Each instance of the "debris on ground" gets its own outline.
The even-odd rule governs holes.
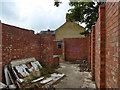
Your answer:
[[[83,71],[90,72],[89,66],[87,58],[84,59],[71,61],[71,63],[75,64],[79,64],[80,70],[80,72],[85,72]]]
[[[52,87],[52,83],[53,84],[60,79],[66,75],[62,74],[61,74],[54,69],[56,68],[52,68],[42,67],[41,64],[37,61],[36,61],[34,57],[33,58],[29,58],[25,59],[12,61],[7,65],[4,68],[5,80],[7,88],[11,89],[15,88],[14,89],[20,88],[24,89],[25,88],[47,88]],[[3,85],[2,83],[1,85]]]
[[[61,89],[65,88],[69,89],[73,88],[71,89],[75,88],[79,89],[84,88],[90,88],[94,90],[95,88],[96,90],[96,85],[94,81],[92,81],[92,77],[91,72],[85,72],[87,71],[81,72],[80,73],[80,68],[79,66],[78,68],[79,64],[73,64],[70,62],[64,61],[60,63],[61,68],[58,68],[57,71],[58,71],[65,74],[66,78],[65,76],[64,79],[60,80],[60,82],[53,85],[54,88],[56,89],[63,88]]]
[[[65,74],[57,74],[57,73],[53,73],[53,74],[51,74],[51,77],[47,78],[46,79],[40,82],[41,84],[46,84],[45,86],[46,86],[46,88],[49,87],[51,85],[55,84],[55,82],[56,82],[65,76]],[[46,83],[47,83],[47,84]]]
[[[33,58],[29,58],[25,59],[12,61],[7,65],[4,67],[5,83],[6,85],[0,83],[0,87],[11,89],[15,89],[22,88],[22,89],[29,88],[96,88],[95,84],[91,79],[91,72],[87,72],[89,71],[88,64],[88,63],[85,59],[83,60],[77,60],[71,63],[75,63],[73,64],[72,64],[69,62],[60,63],[61,67],[56,69],[54,68],[42,67],[40,63]],[[65,74],[62,74],[63,73]]]
[[[87,76],[88,77],[84,78],[83,83],[81,87],[82,88],[96,88],[96,85],[94,81],[92,81],[92,77],[91,72],[79,72],[83,75],[87,74]]]
[[[41,80],[45,78],[43,77],[41,77],[37,79],[32,81],[33,83]]]
[[[0,89],[5,88],[7,88],[7,85],[3,84],[5,83],[0,82]]]
[[[96,86],[94,82],[93,82],[88,78],[83,80],[85,81],[84,82],[82,87],[80,88],[96,88]]]

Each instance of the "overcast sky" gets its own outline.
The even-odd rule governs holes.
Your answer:
[[[60,0],[63,2],[59,7],[55,7],[54,4],[54,0],[0,0],[0,18],[2,22],[7,24],[12,25],[19,27],[24,28],[31,30],[33,30],[37,32],[41,32],[39,31],[44,30],[50,29],[54,30],[61,26],[61,25],[65,23],[66,20],[65,19],[66,14],[68,10],[69,9],[71,8],[68,3],[69,0]]]

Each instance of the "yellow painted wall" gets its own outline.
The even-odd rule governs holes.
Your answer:
[[[65,38],[82,38],[86,36],[80,34],[80,33],[85,31],[85,29],[81,26],[80,26],[77,24],[73,22],[67,22],[65,23],[60,27],[56,30],[55,29],[56,36],[56,40],[63,40]]]

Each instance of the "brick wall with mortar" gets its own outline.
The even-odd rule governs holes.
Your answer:
[[[6,24],[2,24],[2,29],[3,33],[2,34],[3,37],[2,40],[3,38],[2,42],[3,40],[2,45],[2,53],[3,51],[2,56],[3,66],[10,62],[12,60],[27,58],[31,57],[35,57],[36,59],[36,60],[40,61],[40,54],[39,56],[40,50],[40,46],[39,48],[40,44],[39,35],[35,35],[34,32],[35,31],[29,30],[28,30],[20,28],[13,26],[8,25]]]
[[[119,85],[120,79],[120,57],[119,53],[120,47],[120,42],[119,38],[120,34],[119,35],[120,31],[120,2],[107,2],[105,6],[106,6],[105,10],[106,14],[105,12],[106,16],[105,15],[106,19],[106,22],[105,20],[106,24],[105,23],[106,27],[106,88],[116,88],[120,87],[120,83]]]
[[[54,64],[53,57],[53,38],[51,34],[40,34],[40,44],[41,50],[40,54],[41,56],[41,60],[43,63],[44,64],[47,66],[52,67],[53,62]]]
[[[12,60],[21,59],[32,57],[35,57],[36,59],[37,60],[49,67],[56,66],[53,64],[57,64],[57,66],[59,62],[58,58],[54,58],[53,60],[53,53],[54,47],[53,49],[54,45],[53,47],[54,43],[53,42],[54,37],[50,34],[34,34],[34,31],[30,30],[28,30],[17,27],[5,24],[2,24],[2,35],[0,35],[4,38],[0,38],[3,42],[1,42],[2,44],[2,53],[3,51],[1,59],[3,62],[3,66],[7,64]],[[42,61],[44,62],[41,62]]]
[[[99,58],[100,55],[99,54],[100,50],[99,45],[100,41],[99,38],[99,34],[98,30],[100,29],[99,22],[99,18],[95,26],[96,27],[97,27],[97,29],[97,31],[95,27],[95,32],[96,30],[95,37],[95,56],[96,54],[95,59],[95,81],[98,81],[96,83],[99,88],[100,84],[100,77],[99,79],[100,73],[100,62],[99,64],[100,60],[100,56]],[[96,37],[96,32],[97,34],[97,37]],[[91,57],[92,62],[93,62],[92,58]],[[91,73],[94,74],[94,72]],[[91,37],[92,37],[92,36],[91,35]],[[91,53],[92,53],[92,52],[91,51]],[[92,64],[92,65],[93,65],[94,64]]]
[[[64,42],[64,60],[72,61],[73,60],[78,60],[86,58],[88,58],[88,45],[89,41],[88,40],[90,39],[86,38],[65,38],[63,42]]]
[[[104,88],[105,86],[105,6],[103,5],[102,4],[99,8],[99,18],[95,26],[95,80],[97,84],[98,88]],[[94,66],[94,59],[92,59],[93,63]]]
[[[62,41],[53,41],[53,46],[54,44],[53,49],[54,47],[53,52],[53,54],[56,55],[62,55],[62,48],[60,49],[57,48],[57,43],[61,43],[62,45]]]
[[[118,56],[119,54],[118,61],[118,69],[119,67],[118,72],[118,81],[120,81],[120,48],[119,46],[118,49]],[[118,21],[119,24],[118,29],[119,29],[118,36],[120,36],[120,2],[119,3],[118,10],[119,8],[118,12],[119,10],[118,14],[119,12]],[[118,39],[119,43],[118,41],[120,47],[120,37]],[[120,89],[120,82],[118,82],[119,87]]]
[[[95,26],[95,69],[95,73],[93,72],[91,73],[95,74],[95,78],[96,83],[98,88],[120,88],[120,49],[120,30],[120,2],[109,2],[109,0],[108,0],[106,4],[99,7],[99,17]],[[93,60],[91,55],[92,65],[94,58]],[[93,36],[92,34],[91,36],[91,38],[93,38]],[[91,53],[94,53],[94,51],[91,51]],[[91,43],[93,42],[93,39],[92,39]],[[93,29],[92,33],[94,32],[94,30]]]
[[[52,35],[54,41],[56,39],[55,35]]]
[[[91,70],[91,65],[92,67],[91,62],[91,35],[90,33],[88,37],[89,39],[89,44],[88,45],[89,49],[88,60],[89,67]]]
[[[62,59],[64,62],[65,58],[65,41],[63,41],[62,44]]]
[[[0,20],[0,83],[2,80],[2,25]]]
[[[53,60],[54,60],[52,64],[52,67],[58,67],[59,65],[60,60],[58,56],[56,57],[54,57]]]
[[[95,80],[95,26],[93,24],[92,28],[91,39],[91,46],[90,44],[91,48],[91,65],[92,75],[92,79]]]

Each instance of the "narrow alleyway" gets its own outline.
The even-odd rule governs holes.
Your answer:
[[[90,72],[80,72],[80,68],[79,67],[78,68],[79,64],[72,64],[69,62],[62,61],[60,64],[60,68],[58,68],[58,71],[65,74],[66,76],[66,78],[65,76],[62,80],[53,86],[56,88],[96,88],[95,84],[91,79],[92,77]]]

